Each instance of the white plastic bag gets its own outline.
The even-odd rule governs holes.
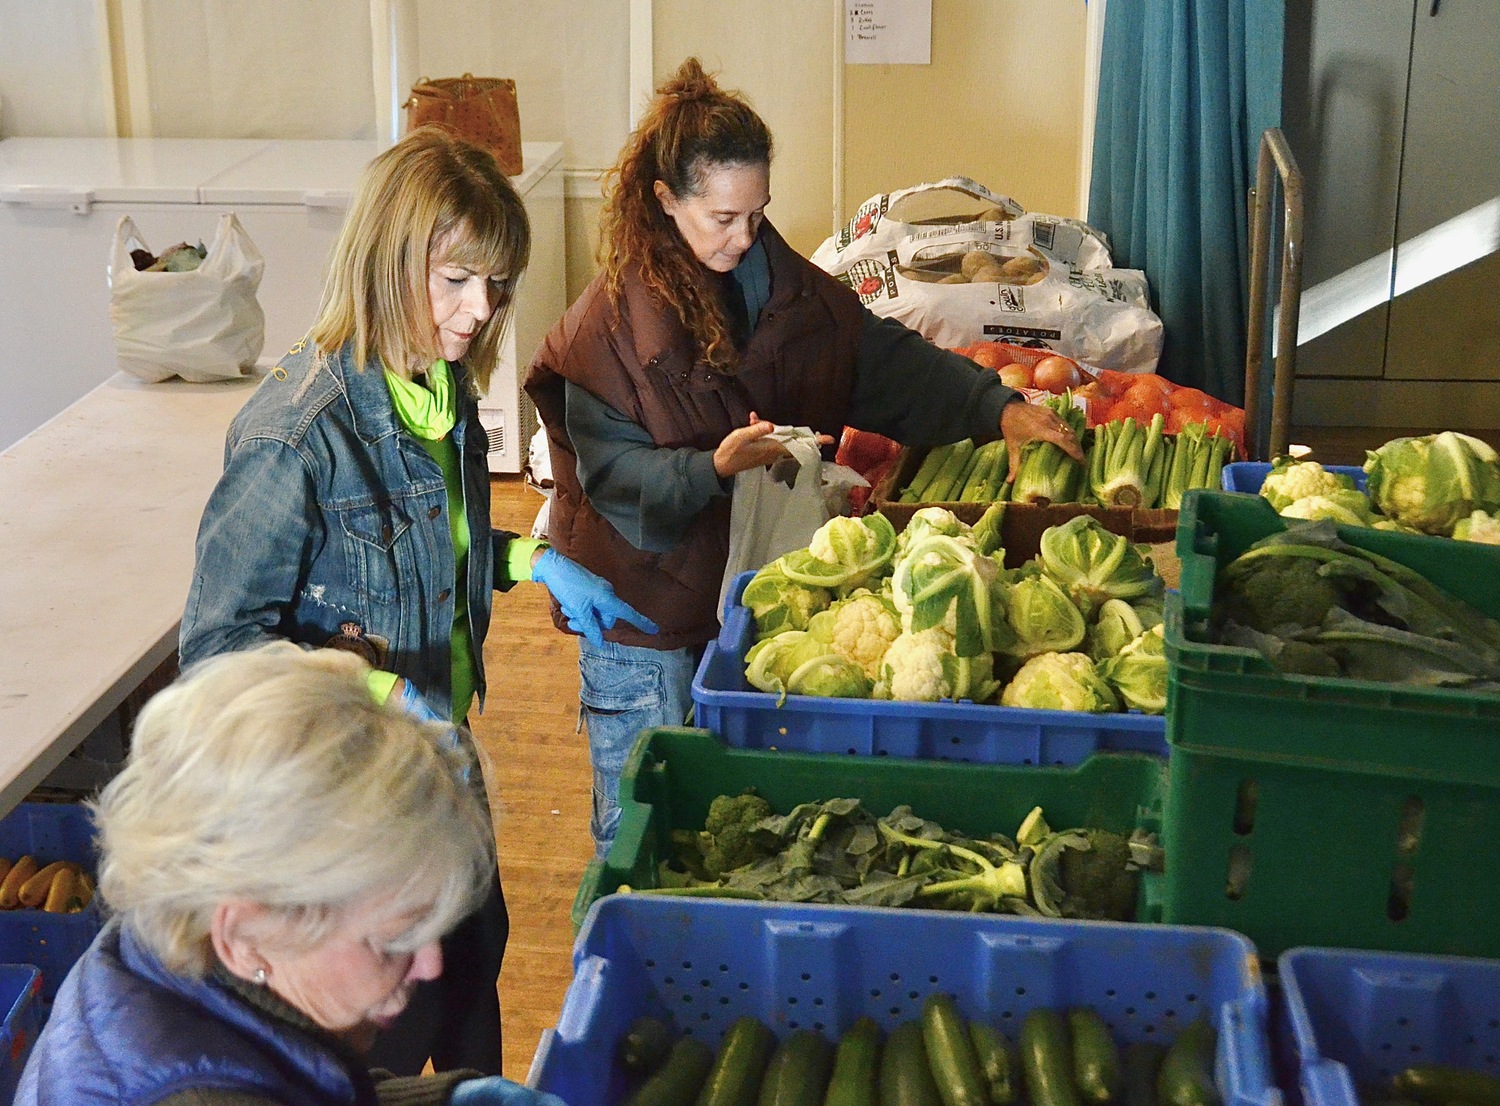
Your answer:
[[[256,295],[264,269],[263,257],[233,213],[222,215],[204,261],[197,269],[185,272],[137,272],[130,255],[130,243],[146,246],[132,219],[123,215],[117,226],[110,268],[110,314],[114,327],[117,356],[121,369],[150,384],[178,376],[188,381],[203,382],[240,377],[252,369],[264,345],[264,314]]]
[[[819,247],[810,260],[851,287],[874,314],[897,319],[940,346],[954,348],[985,339],[1047,348],[1099,367],[1136,372],[1154,371],[1162,346],[1162,323],[1150,307],[1147,280],[1140,270],[1113,269],[1106,236],[1080,220],[1027,213],[1013,200],[966,178],[957,177],[873,197],[862,204],[849,224]],[[971,268],[975,260],[985,262],[983,274]]]
[[[721,620],[726,596],[736,574],[757,569],[789,551],[807,546],[815,531],[831,517],[822,486],[822,459],[816,433],[807,427],[778,427],[768,437],[785,445],[792,455],[771,465],[755,467],[737,474],[734,482],[728,559],[718,604]]]
[[[547,540],[554,485],[551,468],[550,446],[544,427],[538,427],[529,443],[527,461],[523,471],[523,482],[545,498],[532,524],[530,536],[535,539]]]

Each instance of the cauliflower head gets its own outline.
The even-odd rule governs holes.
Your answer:
[[[1491,513],[1481,510],[1476,510],[1468,516],[1459,520],[1455,526],[1452,535],[1455,539],[1488,544],[1500,545],[1500,513]]]
[[[1000,702],[1002,706],[1104,713],[1119,710],[1120,704],[1113,690],[1099,675],[1093,662],[1084,653],[1070,652],[1066,653],[1044,653],[1027,660],[1002,692]]]
[[[1314,496],[1325,496],[1342,489],[1354,489],[1354,481],[1347,475],[1330,472],[1317,461],[1296,461],[1286,456],[1276,460],[1263,482],[1260,493],[1280,514],[1292,503]]]
[[[1367,491],[1375,507],[1386,515],[1429,534],[1449,536],[1459,521],[1479,509],[1491,513],[1500,510],[1500,455],[1484,441],[1451,430],[1432,435],[1392,439],[1366,456]]]
[[[1307,496],[1294,501],[1279,511],[1281,516],[1306,520],[1329,519],[1338,524],[1352,526],[1369,527],[1374,520],[1370,501],[1365,494],[1352,487]]]
[[[815,616],[809,628],[815,636],[827,642],[835,653],[861,668],[871,682],[879,679],[883,660],[888,648],[901,633],[901,619],[891,600],[884,594],[860,589],[848,598],[836,601],[829,609]]]
[[[763,639],[789,631],[804,631],[815,614],[827,608],[831,598],[829,591],[820,587],[811,587],[791,581],[784,572],[782,559],[778,559],[757,572],[744,589],[740,602],[751,610],[756,623],[758,639]]]
[[[897,536],[891,522],[883,515],[877,513],[856,518],[835,515],[815,532],[807,548],[786,553],[781,559],[782,570],[790,581],[806,586],[851,589],[865,583],[886,570],[895,551]]]
[[[918,632],[903,632],[891,643],[882,661],[880,680],[875,689],[875,697],[898,700],[934,702],[947,699],[970,699],[977,702],[991,698],[996,687],[993,678],[993,658],[989,654],[965,659],[956,654],[952,635],[938,627]]]

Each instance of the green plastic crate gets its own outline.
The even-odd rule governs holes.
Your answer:
[[[1500,883],[1492,878],[1500,832],[1500,697],[1470,691],[1406,689],[1373,682],[1282,675],[1254,650],[1207,644],[1208,617],[1218,570],[1257,540],[1286,526],[1262,498],[1196,491],[1183,502],[1177,547],[1182,563],[1181,592],[1167,597],[1166,622],[1169,686],[1170,797],[1162,830],[1169,863],[1163,887],[1163,921],[1230,927],[1251,936],[1265,957],[1299,944],[1500,957]],[[1500,617],[1500,547],[1357,528],[1340,528],[1344,539],[1407,565],[1491,616]]]
[[[592,902],[623,884],[644,888],[657,886],[657,865],[670,854],[670,834],[673,829],[701,829],[712,798],[754,787],[782,814],[801,802],[853,796],[879,816],[904,803],[947,828],[968,834],[1013,833],[1026,814],[1039,804],[1053,827],[1089,826],[1127,833],[1139,827],[1158,830],[1166,771],[1162,758],[1132,753],[1097,753],[1075,767],[992,765],[882,757],[853,758],[840,754],[809,754],[728,748],[707,730],[670,728],[642,731],[625,765],[620,788],[621,820],[607,857],[588,864],[571,912],[575,929],[581,926]],[[1147,876],[1139,919],[1159,920],[1152,887],[1155,876]]]

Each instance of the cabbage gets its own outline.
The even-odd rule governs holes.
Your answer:
[[[757,643],[746,655],[746,679],[755,689],[779,695],[778,706],[788,693],[832,697],[867,698],[871,692],[871,683],[859,666],[834,652],[826,642],[805,631],[787,631]]]
[[[1049,709],[1103,713],[1119,710],[1119,703],[1112,689],[1098,674],[1092,661],[1082,653],[1044,653],[1029,659],[1005,688],[1000,699],[1001,705],[1034,709]]]
[[[1167,702],[1168,669],[1164,646],[1163,627],[1159,625],[1142,633],[1128,644],[1115,656],[1102,661],[1098,667],[1099,674],[1119,695],[1128,707],[1150,714],[1164,714]]]
[[[788,580],[804,586],[850,589],[860,586],[885,570],[894,555],[897,536],[891,523],[884,515],[877,513],[856,518],[836,515],[815,532],[808,547],[788,553],[781,558],[782,570]]]
[[[1500,455],[1483,440],[1449,431],[1433,435],[1393,439],[1366,455],[1367,492],[1378,511],[1394,519],[1429,534],[1450,535],[1459,521],[1479,509],[1491,513],[1500,510]]]
[[[1145,546],[1132,543],[1126,537],[1110,532],[1089,515],[1078,515],[1063,524],[1045,529],[1039,544],[1039,555],[1044,572],[1062,587],[1086,618],[1091,618],[1103,602],[1110,598],[1133,599],[1161,594],[1163,587]]]
[[[1129,603],[1120,599],[1108,599],[1101,605],[1094,625],[1090,627],[1087,636],[1088,654],[1096,663],[1114,656],[1147,629],[1139,612]]]

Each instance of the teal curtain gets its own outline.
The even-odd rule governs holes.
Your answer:
[[[1165,324],[1161,374],[1237,404],[1243,404],[1248,256],[1247,195],[1252,185],[1261,133],[1280,122],[1284,0],[1108,0],[1104,27],[1089,202],[1089,222],[1110,236],[1116,266],[1143,269],[1152,287],[1153,306]]]

